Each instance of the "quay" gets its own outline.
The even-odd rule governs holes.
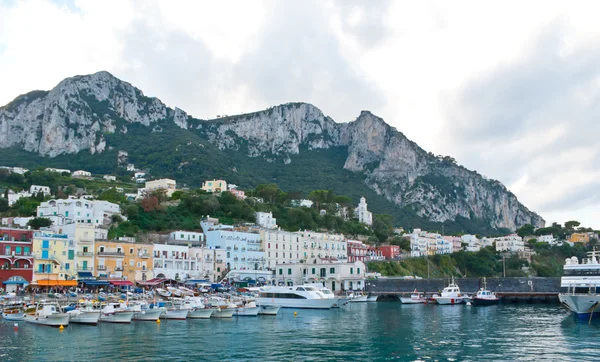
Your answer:
[[[486,278],[488,289],[495,292],[497,296],[502,298],[502,302],[509,303],[527,302],[558,303],[558,295],[560,291],[560,278],[542,277],[519,277],[515,278]],[[449,284],[450,278],[417,279],[385,277],[381,277],[377,279],[366,280],[366,291],[373,295],[380,296],[379,300],[393,300],[403,296],[408,296],[415,290],[430,295],[438,293]],[[483,278],[462,278],[455,280],[462,292],[469,295],[474,294],[482,287]]]

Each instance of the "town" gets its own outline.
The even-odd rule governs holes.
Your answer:
[[[146,230],[121,235],[115,225],[124,225],[134,212],[122,210],[122,205],[99,198],[99,194],[89,193],[83,187],[68,196],[63,188],[52,190],[49,185],[31,184],[28,189],[13,189],[7,186],[3,191],[6,201],[5,211],[27,199],[39,200],[32,216],[5,216],[1,218],[0,237],[0,284],[5,291],[16,291],[28,286],[48,287],[155,286],[166,280],[189,283],[228,281],[240,285],[268,284],[289,285],[319,282],[335,292],[365,290],[366,278],[378,275],[367,271],[367,262],[398,260],[456,253],[460,251],[477,252],[486,247],[494,248],[496,252],[513,254],[518,258],[531,260],[532,250],[529,241],[554,245],[597,242],[598,234],[592,231],[573,232],[563,241],[550,234],[534,236],[534,230],[518,230],[529,232],[495,237],[480,237],[473,235],[450,236],[414,228],[410,233],[396,227],[380,242],[373,242],[374,236],[317,230],[303,230],[287,231],[279,226],[271,211],[254,211],[254,222],[225,223],[219,218],[206,214],[196,220],[191,228],[156,232]],[[56,174],[76,180],[101,181],[100,193],[118,193],[123,200],[141,204],[144,210],[156,209],[159,197],[163,203],[182,202],[178,198],[183,191],[173,179],[147,179],[146,173],[129,166],[131,183],[137,186],[134,192],[125,192],[127,188],[110,185],[117,182],[116,175],[93,175],[89,171],[48,168],[36,172],[47,175]],[[266,204],[265,197],[247,196],[245,191],[226,180],[205,180],[200,189],[205,195],[222,195],[228,193],[237,201]],[[351,218],[366,230],[373,226],[374,216],[368,209],[366,200],[363,196],[356,207],[350,207],[348,201],[335,204],[336,216],[346,220]],[[328,210],[319,208],[320,198],[313,195],[307,199],[290,200],[291,207],[316,208],[320,216],[326,215]],[[22,177],[31,171],[20,167],[1,167],[5,179]],[[388,243],[392,238],[400,243]]]

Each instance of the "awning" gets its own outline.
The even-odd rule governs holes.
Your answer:
[[[93,277],[92,273],[87,271],[85,272],[78,272],[78,278],[81,279],[92,279]]]
[[[85,284],[88,286],[105,286],[109,285],[109,283],[108,281],[100,280],[85,280],[80,282]]]
[[[134,286],[133,282],[129,281],[110,281],[109,280],[110,284],[117,286]]]
[[[42,286],[77,286],[77,281],[75,280],[37,280],[37,285]]]
[[[163,283],[169,279],[163,278],[155,278],[145,281],[136,281],[137,284],[143,286],[155,286],[160,284]]]
[[[11,280],[7,280],[9,281],[5,281],[2,283],[8,285],[23,284],[29,284],[29,282],[27,281],[21,281]]]

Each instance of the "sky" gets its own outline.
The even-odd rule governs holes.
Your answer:
[[[294,1],[160,1],[0,0],[0,104],[6,104],[19,95],[35,89],[49,90],[66,77],[105,70],[141,89],[147,95],[157,97],[171,107],[178,107],[197,118],[213,118],[218,115],[250,112],[289,102],[310,102],[338,122],[351,122],[364,110],[370,110],[429,152],[455,157],[459,164],[505,184],[521,202],[544,217],[548,223],[575,220],[600,230],[600,148],[597,144],[600,127],[600,24],[597,20],[600,3],[593,1],[411,1]]]

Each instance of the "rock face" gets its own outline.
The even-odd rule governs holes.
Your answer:
[[[452,157],[440,157],[426,152],[380,118],[364,110],[354,122],[337,124],[312,105],[304,103],[289,103],[258,112],[204,121],[193,119],[180,109],[170,109],[157,99],[145,97],[140,90],[106,72],[100,72],[86,76],[78,76],[66,79],[49,92],[37,91],[20,96],[0,110],[0,148],[17,147],[46,156],[52,157],[63,154],[72,154],[85,150],[91,153],[103,152],[107,146],[104,133],[127,133],[129,124],[136,123],[149,127],[154,133],[164,131],[156,122],[167,120],[181,129],[199,133],[221,150],[239,150],[251,157],[263,157],[267,162],[282,159],[286,164],[291,162],[290,156],[307,150],[347,147],[347,154],[344,169],[364,173],[367,186],[400,207],[409,206],[418,215],[433,221],[453,220],[458,216],[470,219],[476,218],[488,221],[492,227],[513,229],[527,223],[542,227],[545,220],[518,202],[517,198],[500,183],[483,177],[456,164]]]

